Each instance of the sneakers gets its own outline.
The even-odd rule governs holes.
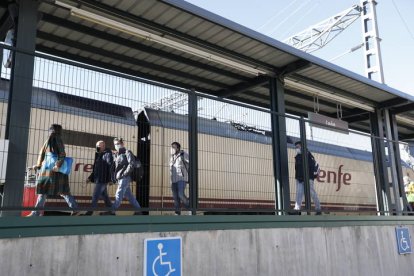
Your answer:
[[[322,215],[322,213],[319,209],[319,211],[316,211],[315,215]]]
[[[82,216],[92,216],[93,215],[93,211],[87,211],[86,213],[79,215]]]
[[[111,211],[108,211],[100,213],[100,216],[104,216],[111,215],[115,216],[117,214],[115,212]]]
[[[80,214],[80,212],[78,211],[72,211],[70,216],[79,216]]]
[[[192,216],[192,211],[188,211],[187,214],[187,215]]]
[[[301,211],[299,210],[294,210],[290,212],[287,213],[290,215],[301,215]]]
[[[35,212],[32,211],[31,213],[25,216],[26,217],[36,217],[37,216]]]

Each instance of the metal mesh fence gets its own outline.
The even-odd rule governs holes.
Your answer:
[[[37,208],[44,215],[69,214],[73,211],[101,213],[131,214],[138,212],[146,214],[163,215],[179,214],[197,208],[197,214],[276,214],[280,211],[276,206],[280,186],[275,175],[275,160],[272,149],[271,111],[197,93],[197,133],[189,132],[192,114],[189,105],[190,91],[82,64],[43,55],[38,55],[35,60],[29,129],[28,149],[26,157],[27,168],[43,163],[38,161],[41,149],[50,138],[50,125],[59,124],[63,128],[61,136],[66,156],[74,159],[68,179],[69,189],[63,195],[72,195],[77,203],[77,208],[70,208],[59,191],[49,195],[46,204]],[[390,204],[392,213],[400,200],[401,207],[408,205],[407,196],[408,186],[379,188],[375,173],[372,141],[379,138],[356,132],[342,133],[334,129],[323,129],[296,116],[277,114],[286,120],[287,150],[287,160],[279,160],[288,164],[288,183],[281,183],[289,188],[289,206],[306,211],[320,211],[315,201],[320,202],[322,212],[333,214],[376,214],[380,204],[378,194],[384,194]],[[110,179],[100,181],[94,171],[103,154],[97,154],[97,141],[104,141],[109,155],[117,157],[114,142],[115,137],[123,138],[124,145],[141,163],[141,169],[136,168],[129,184],[122,186],[114,173],[116,162],[110,164],[108,168]],[[9,142],[6,138],[8,101],[11,82],[11,68],[5,68],[4,61],[1,67],[0,92],[0,183],[5,184],[8,147]],[[295,165],[298,161],[295,143],[303,140],[300,135],[305,130],[307,148],[320,168],[318,172],[308,171],[315,183],[304,183],[302,197],[296,171],[304,169]],[[21,171],[26,176],[23,184],[22,206],[2,207],[3,212],[12,209],[22,211],[22,215],[29,215],[34,208],[38,197],[38,177],[34,170]],[[401,171],[392,171],[392,166],[387,165],[387,178],[384,183],[395,183],[405,178],[414,179],[411,160],[404,150],[404,144],[395,144],[394,150],[399,152],[402,160]],[[191,151],[189,138],[196,135],[198,143],[195,155]],[[97,193],[98,184],[104,184],[111,204],[105,204],[105,192]],[[191,156],[197,157],[197,184],[190,176],[195,166]],[[310,194],[311,205],[306,205],[306,193]],[[117,201],[121,202],[119,208],[109,207]],[[316,192],[308,191],[311,185]],[[400,196],[394,201],[396,191]],[[142,208],[138,209],[135,200]]]

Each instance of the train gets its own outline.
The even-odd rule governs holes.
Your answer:
[[[109,148],[113,148],[113,137],[123,137],[127,147],[137,155],[144,167],[144,176],[141,181],[132,182],[131,187],[141,205],[155,214],[172,214],[173,201],[169,176],[169,149],[172,142],[176,141],[180,142],[184,150],[188,151],[188,115],[145,108],[136,113],[129,107],[75,95],[67,94],[42,88],[33,87],[32,104],[29,134],[27,164],[28,167],[36,163],[38,152],[48,135],[48,127],[53,123],[62,124],[64,131],[62,137],[65,144],[67,155],[74,158],[72,172],[69,177],[71,192],[81,206],[89,206],[94,184],[86,184],[86,178],[92,173],[96,141],[104,140]],[[208,118],[198,117],[198,206],[206,215],[225,210],[237,212],[275,209],[275,180],[273,172],[272,139],[268,131],[250,130],[231,122],[224,122]],[[371,152],[355,149],[333,144],[314,141],[308,141],[308,148],[320,165],[321,170],[315,182],[315,187],[322,205],[322,209],[344,213],[358,213],[375,212],[377,208],[376,186]],[[295,152],[294,143],[300,139],[294,135],[287,135],[289,182],[292,206],[295,196],[294,161]],[[9,81],[2,79],[0,83],[0,104],[1,118],[0,139],[4,139],[7,109]],[[414,180],[414,171],[402,161],[403,173]],[[64,202],[57,198],[49,201],[46,206],[64,206]],[[108,187],[110,196],[114,196],[116,184]],[[34,204],[35,197],[32,192],[27,200],[30,204]],[[121,207],[125,207],[129,204],[124,202]],[[121,209],[120,214],[128,214]]]

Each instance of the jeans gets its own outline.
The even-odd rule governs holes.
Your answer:
[[[108,195],[107,188],[107,184],[105,183],[96,183],[92,197],[91,207],[96,207],[99,200],[102,197],[105,203],[105,206],[108,207],[112,207],[112,203]]]
[[[301,183],[300,181],[296,180],[296,201],[294,209],[296,210],[300,210],[301,208],[302,203],[304,195],[304,184],[303,180]],[[310,187],[310,191],[311,197],[315,205],[315,210],[320,211],[321,209],[320,202],[317,194],[314,188],[314,182],[313,180],[309,180]]]
[[[131,178],[128,176],[118,180],[118,186],[115,197],[115,201],[113,205],[112,206],[113,210],[118,209],[121,204],[124,197],[126,197],[128,200],[135,208],[140,209],[141,207],[136,199],[132,193],[130,186]]]
[[[185,191],[186,183],[185,181],[179,181],[175,183],[172,183],[172,191],[173,195],[175,212],[178,214],[182,213],[180,212],[181,202],[182,202],[186,209],[189,209],[189,199],[185,196],[184,191]]]
[[[63,198],[64,198],[70,208],[74,210],[78,207],[77,203],[75,199],[72,195],[59,195]],[[37,198],[37,201],[35,205],[36,208],[43,207],[45,206],[47,195],[43,194],[39,194]],[[40,216],[40,211],[36,211],[38,210],[32,212],[32,215],[36,216]]]

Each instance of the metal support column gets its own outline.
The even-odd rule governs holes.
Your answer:
[[[364,56],[366,72],[366,76],[372,80],[374,75],[378,75],[377,81],[383,83],[384,83],[384,76],[382,68],[382,62],[380,46],[380,41],[377,21],[376,8],[377,2],[374,0],[361,0],[362,12],[362,30],[365,47],[364,48]]]
[[[399,190],[399,184],[397,170],[397,163],[400,163],[400,160],[396,160],[396,155],[394,142],[392,132],[392,125],[390,113],[388,109],[384,109],[384,119],[386,134],[388,149],[388,159],[390,170],[391,181],[393,194],[395,211],[396,211],[398,215],[401,215],[403,210],[402,205],[401,198]]]
[[[272,141],[273,163],[273,167],[275,179],[275,206],[277,210],[284,210],[286,213],[290,208],[290,199],[289,178],[288,161],[287,146],[286,123],[286,118],[271,112]],[[270,78],[270,87],[271,111],[280,114],[285,114],[285,104],[283,83],[278,78]]]
[[[35,49],[38,11],[38,1],[34,0],[19,1],[19,8],[18,21],[16,33],[16,49],[25,51],[25,53],[15,51],[12,66],[11,82],[10,86],[6,128],[6,137],[9,141],[9,146],[3,207],[22,207],[22,202],[27,155],[27,151],[29,134],[29,127],[31,107],[32,87],[35,56],[27,53],[34,53]],[[3,212],[2,216],[19,216],[20,212]]]
[[[189,119],[188,123],[189,125],[188,129],[189,153],[190,162],[189,183],[190,206],[193,215],[195,215],[198,207],[198,129],[198,120],[197,95],[194,90],[191,90],[188,95],[188,113]]]
[[[389,215],[389,211],[392,210],[391,203],[391,198],[389,180],[385,147],[386,149],[384,138],[384,129],[382,111],[380,110],[376,110],[375,113],[370,114],[370,118],[372,139],[372,147],[374,166],[376,185],[378,208],[379,213],[384,215]]]
[[[302,147],[301,146],[302,157],[302,161],[303,167],[302,165],[304,179],[304,183],[305,205],[305,210],[306,208],[308,214],[310,214],[311,206],[310,185],[309,181],[310,179],[309,173],[308,152],[307,146],[306,129],[306,123],[303,117],[301,117],[299,122],[300,124],[300,139]]]
[[[396,177],[395,177],[397,182],[395,183],[400,197],[400,201],[402,204],[402,208],[401,208],[404,212],[411,211],[408,207],[409,206],[405,192],[403,180],[403,174],[401,162],[400,148],[400,144],[396,142],[393,143],[394,157],[396,173]],[[390,110],[390,120],[391,134],[394,142],[395,141],[399,141],[398,130],[398,128],[395,114],[392,114]]]

